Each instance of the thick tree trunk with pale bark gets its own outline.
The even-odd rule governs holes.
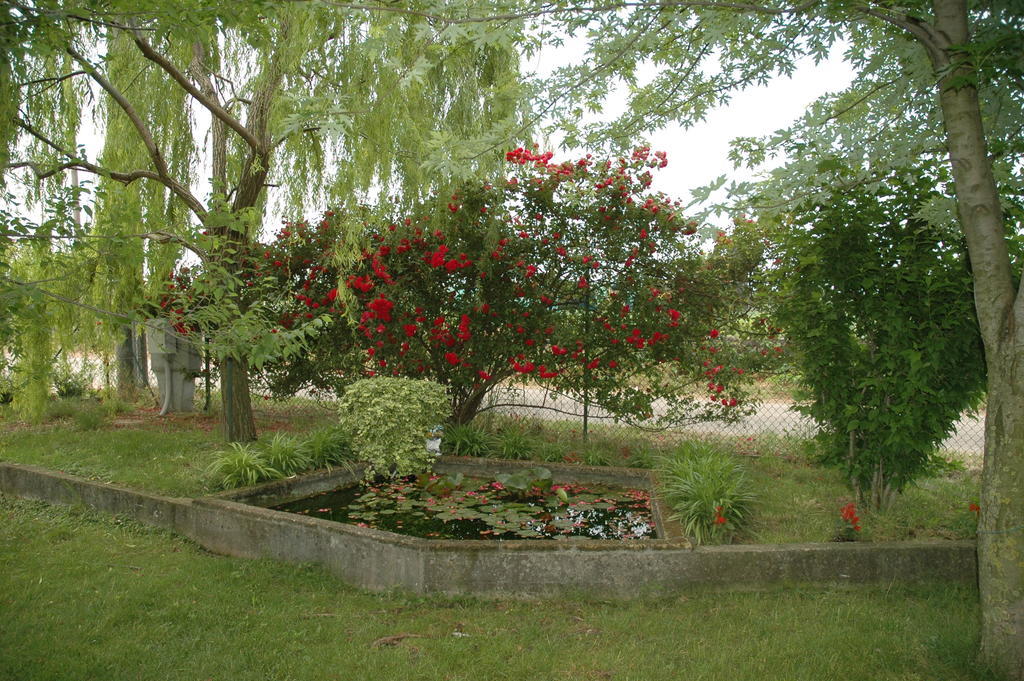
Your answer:
[[[982,659],[1006,678],[1015,681],[1024,680],[1024,385],[1024,340],[1021,333],[1024,320],[1018,315],[1010,325],[1015,332],[1004,346],[991,353],[987,415],[985,427],[985,456],[981,500],[982,509],[978,532],[979,579],[982,607]]]
[[[982,607],[982,659],[1006,679],[1024,681],[1024,295],[1014,287],[1003,217],[986,145],[977,90],[963,76],[972,76],[972,67],[956,49],[970,40],[966,0],[934,0],[935,23],[928,49],[938,73],[945,74],[938,86],[961,222],[965,232],[974,280],[974,296],[986,354],[988,389],[984,465],[978,535],[979,579]]]

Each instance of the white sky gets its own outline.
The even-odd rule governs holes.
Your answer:
[[[709,112],[705,120],[686,130],[676,124],[648,133],[652,151],[667,151],[669,165],[655,174],[653,189],[682,200],[684,204],[690,203],[692,190],[709,184],[721,175],[726,175],[730,181],[744,181],[756,179],[751,171],[733,168],[728,156],[730,140],[739,137],[760,137],[786,127],[800,117],[811,103],[824,94],[846,89],[855,73],[840,57],[845,46],[840,45],[826,61],[816,65],[810,58],[800,61],[792,77],[777,77],[764,86],[753,87],[734,94],[730,102]],[[544,51],[531,66],[541,72],[548,70],[546,66],[582,57],[582,46],[566,46],[555,59]],[[624,110],[624,96],[619,92],[608,97],[602,116],[612,118]],[[585,150],[556,153],[556,159],[570,157]],[[712,194],[712,198],[723,198],[724,189]],[[780,165],[785,159],[779,159],[772,166]]]
[[[669,163],[656,181],[655,188],[688,201],[692,189],[705,185],[724,174],[737,181],[754,179],[749,171],[733,169],[728,157],[729,141],[737,137],[756,137],[768,134],[787,126],[803,114],[808,105],[825,93],[837,91],[848,86],[855,73],[838,58],[816,65],[809,59],[802,63],[791,78],[776,78],[767,85],[737,93],[729,104],[711,111],[705,121],[686,131],[674,125],[650,134],[652,149],[667,151]]]

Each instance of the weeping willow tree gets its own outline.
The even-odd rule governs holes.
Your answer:
[[[77,272],[90,283],[67,297],[132,318],[148,286],[152,295],[183,248],[224,276],[216,314],[205,321],[213,331],[224,331],[218,347],[228,440],[243,441],[255,438],[248,375],[255,336],[270,333],[273,322],[242,304],[233,275],[258,240],[270,202],[282,211],[296,212],[315,204],[349,205],[372,191],[411,201],[421,197],[446,176],[471,174],[499,161],[504,141],[522,130],[524,92],[519,84],[516,42],[522,39],[520,23],[505,23],[499,31],[439,19],[408,5],[397,11],[348,10],[319,3],[266,3],[110,2],[101,16],[92,7],[42,1],[6,9],[10,20],[1,77],[10,79],[18,102],[0,132],[7,142],[5,169],[31,175],[37,199],[46,200],[71,168],[98,177],[96,220],[80,241],[103,244],[88,249],[95,257],[76,259]],[[61,256],[62,249],[37,244],[36,251],[20,247],[18,257],[30,263]],[[85,121],[93,122],[103,140],[102,152],[94,157],[86,145]]]
[[[31,169],[39,180],[9,194],[9,173],[3,173],[3,245],[0,270],[5,317],[4,332],[0,338],[5,361],[14,358],[12,381],[20,396],[16,403],[22,413],[33,421],[43,418],[56,365],[69,362],[65,347],[91,348],[97,345],[97,325],[91,318],[87,323],[79,308],[63,304],[80,299],[81,280],[75,276],[87,259],[88,246],[80,240],[84,233],[80,206],[81,188],[62,172],[74,169],[64,162],[48,169],[43,159],[45,152],[36,144],[17,145],[18,135],[29,124],[22,120],[23,99],[7,96],[0,104],[0,135],[6,143],[0,153],[5,169]],[[59,75],[69,67],[68,59],[49,47],[50,23],[45,16],[27,27],[11,20],[11,9],[6,6],[0,67],[0,80],[10,86],[4,93],[19,93],[24,89],[37,93],[49,113],[33,123],[35,134],[53,146],[77,147],[75,132],[83,122],[85,88]],[[34,210],[24,216],[16,209],[19,201]],[[30,58],[27,44],[34,46]]]

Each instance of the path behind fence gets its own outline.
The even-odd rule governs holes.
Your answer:
[[[551,425],[582,433],[597,425],[631,428],[644,428],[646,424],[632,425],[616,419],[606,411],[577,397],[560,394],[537,385],[500,385],[490,397],[490,405],[495,412],[550,421]],[[777,397],[760,401],[753,413],[735,422],[703,422],[665,431],[662,436],[667,439],[691,439],[695,437],[753,437],[768,434],[808,438],[813,437],[817,429],[815,422],[795,410],[793,401]],[[944,451],[969,459],[977,459],[979,464],[984,445],[984,412],[976,414],[965,413],[957,423],[953,433],[940,446]]]

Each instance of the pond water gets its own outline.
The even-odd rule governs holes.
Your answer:
[[[556,484],[540,487],[511,488],[493,480],[434,475],[358,483],[271,507],[280,510],[418,537],[436,539],[548,539],[560,537],[581,537],[593,539],[638,539],[655,537],[655,528],[650,509],[650,494],[644,490],[614,488],[602,485]]]

